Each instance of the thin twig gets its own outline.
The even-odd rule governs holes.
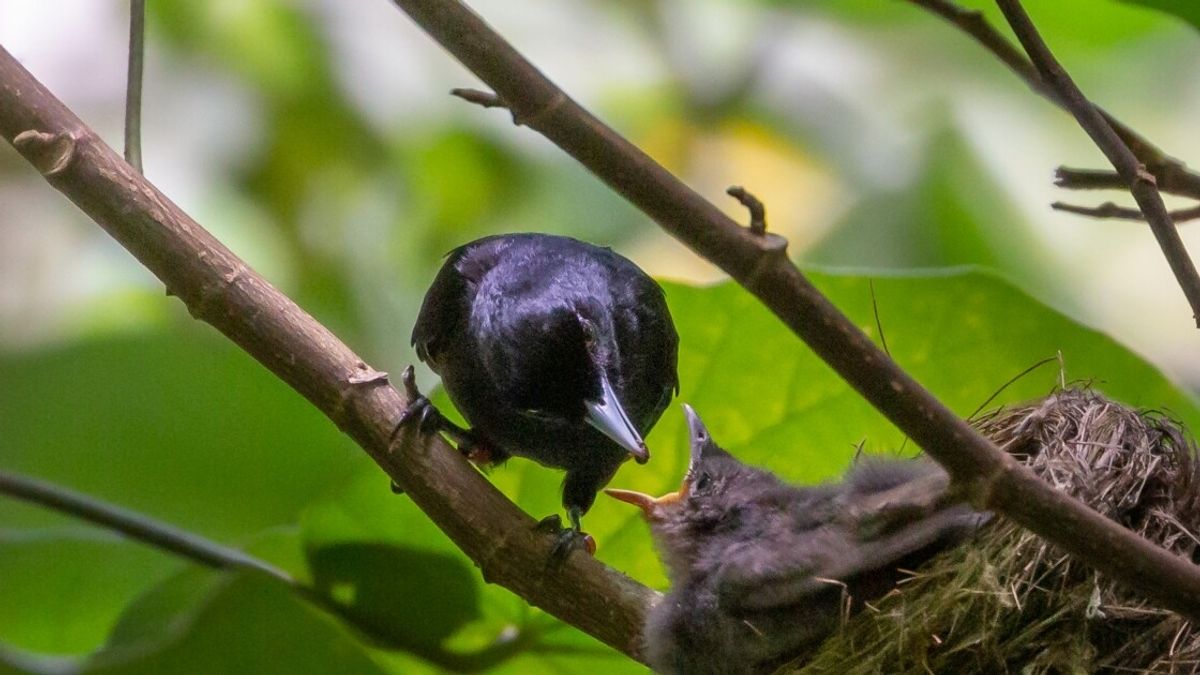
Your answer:
[[[144,59],[145,0],[130,0],[130,28],[125,115],[125,160],[141,174],[143,171],[141,145],[141,117]]]
[[[1068,104],[1057,90],[1044,81],[1036,66],[1003,35],[990,24],[980,11],[966,9],[948,0],[905,0],[939,16],[978,42],[1017,75],[1034,91],[1066,110],[1070,111]],[[1097,106],[1097,110],[1135,155],[1158,180],[1160,190],[1172,194],[1200,199],[1200,175],[1189,171],[1184,163],[1166,154],[1142,135]],[[1127,190],[1128,184],[1123,181],[1109,186]]]
[[[1050,51],[1018,0],[997,0],[998,5],[1043,79],[1059,93],[1061,99],[1124,180],[1146,218],[1172,270],[1192,309],[1194,320],[1200,328],[1200,276],[1186,249],[1157,188],[1155,177],[1147,171],[1128,146],[1078,88]]]
[[[1024,377],[1042,366],[1060,359],[1060,355],[1055,355],[1041,360],[1029,366],[1005,382],[996,390],[967,417],[967,419],[973,419],[1010,386]]]
[[[1053,202],[1050,207],[1057,210],[1094,218],[1140,221],[1146,221],[1141,209],[1120,206],[1112,202],[1106,202],[1094,207],[1075,205],[1062,202]],[[1176,224],[1200,218],[1200,206],[1171,211],[1169,215],[1172,221]]]
[[[754,234],[761,235],[765,233],[767,226],[764,204],[752,194],[740,186],[730,186],[725,192],[739,201],[749,212],[750,217],[749,228]]]
[[[194,316],[208,322],[301,394],[360,445],[480,569],[485,580],[505,586],[525,600],[636,659],[640,654],[640,629],[654,592],[582,553],[573,554],[555,574],[539,574],[554,545],[554,536],[534,531],[535,521],[513,504],[440,437],[406,430],[390,445],[387,439],[409,401],[345,344],[250,268],[131,167],[4,50],[0,47],[0,134],[56,188],[67,196],[157,276]]]
[[[1062,188],[1072,190],[1105,190],[1110,189],[1127,190],[1128,186],[1122,177],[1113,170],[1078,169],[1066,167],[1058,167],[1055,172],[1055,185]]]
[[[494,93],[470,88],[455,88],[450,90],[450,94],[457,97],[485,108],[493,108],[498,107],[503,108],[507,107],[504,101]]]
[[[168,551],[203,565],[219,569],[251,569],[263,572],[293,587],[298,585],[295,579],[286,572],[268,563],[236,549],[228,547],[147,516],[47,482],[0,469],[0,493],[61,512],[118,532],[154,547]]]
[[[872,310],[877,330],[879,334],[881,346],[884,352],[890,357],[890,350],[887,343],[885,332],[883,327],[879,310],[877,297],[874,285],[873,279],[868,279],[869,284],[869,288],[872,304]]]
[[[772,235],[758,236],[741,227],[569,97],[540,72],[469,8],[454,0],[392,0],[420,26],[499,95],[516,116],[564,150],[689,247],[727,272],[758,298],[875,407],[949,471],[955,483],[977,508],[1000,512],[1161,605],[1200,620],[1200,570],[1052,488],[976,432],[903,371],[852,322],[842,314],[789,262],[783,240]]]

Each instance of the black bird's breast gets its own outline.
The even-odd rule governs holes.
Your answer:
[[[677,337],[661,288],[633,263],[607,249],[564,237],[535,234],[488,236],[452,251],[427,293],[412,336],[419,357],[440,375],[447,393],[477,433],[504,453],[527,457],[548,465],[578,471],[596,463],[598,471],[611,473],[628,454],[583,421],[583,394],[595,386],[594,368],[602,366],[633,424],[644,435],[659,418],[677,387]]]

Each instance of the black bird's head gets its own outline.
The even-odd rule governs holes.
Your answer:
[[[681,578],[693,565],[702,548],[709,542],[745,525],[752,508],[786,487],[770,472],[745,465],[717,445],[698,414],[689,405],[683,404],[688,423],[691,456],[688,470],[679,490],[656,498],[639,492],[609,488],[605,490],[607,495],[639,507],[650,526],[656,542],[673,578]]]
[[[524,311],[503,338],[503,343],[493,352],[506,362],[501,366],[507,375],[501,378],[507,399],[524,415],[552,424],[587,424],[604,434],[641,463],[648,461],[649,452],[636,425],[630,418],[617,393],[619,386],[615,335],[611,320],[600,308],[576,305],[551,304],[540,311]]]

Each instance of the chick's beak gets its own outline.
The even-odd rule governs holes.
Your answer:
[[[635,491],[611,488],[607,488],[603,491],[609,496],[641,508],[645,518],[652,520],[659,516],[663,507],[668,507],[681,501],[687,496],[688,485],[686,480],[677,492],[671,492],[656,498],[646,494]]]
[[[607,377],[603,373],[600,377],[601,393],[599,400],[585,402],[586,408],[586,421],[631,454],[639,464],[645,464],[649,459],[650,455],[645,443],[622,407]]]

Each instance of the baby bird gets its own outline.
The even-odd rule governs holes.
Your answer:
[[[919,511],[866,509],[872,497],[912,481],[945,478],[939,466],[927,460],[862,459],[840,483],[801,487],[786,484],[769,472],[743,464],[717,445],[694,410],[685,405],[691,444],[691,464],[679,491],[657,498],[631,491],[608,489],[606,494],[641,507],[673,584],[669,593],[650,611],[643,633],[648,662],[658,673],[767,673],[812,651],[837,628],[839,616],[889,592],[904,570],[913,568],[978,527],[987,518],[963,505],[935,506]]]

